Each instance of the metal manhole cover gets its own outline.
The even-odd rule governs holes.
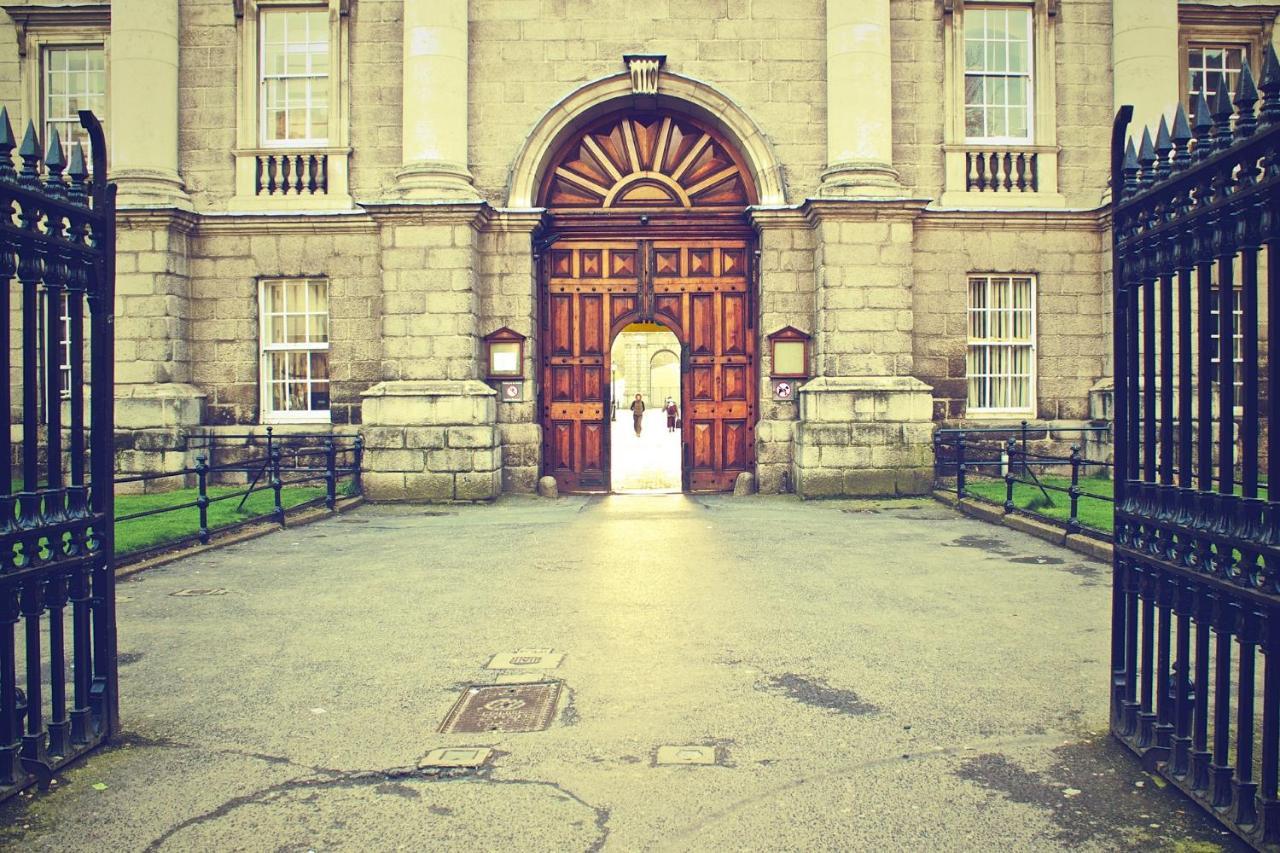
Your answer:
[[[464,732],[524,732],[544,730],[549,726],[556,710],[560,689],[560,682],[544,682],[529,684],[480,686],[468,687],[441,724],[439,731],[446,734]]]
[[[227,594],[227,589],[223,588],[187,588],[170,593],[171,596],[178,597],[217,596]]]

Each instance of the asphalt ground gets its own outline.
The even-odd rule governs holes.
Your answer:
[[[118,585],[123,737],[63,774],[50,791],[12,801],[0,811],[0,845],[15,850],[914,850],[1241,850],[1177,791],[1163,787],[1107,735],[1110,567],[1011,530],[989,526],[924,500],[803,503],[790,497],[665,496],[510,498],[482,506],[367,506],[340,517],[206,553],[137,575]],[[542,731],[440,734],[438,728],[467,686],[500,680],[555,680],[563,687],[549,727]],[[493,748],[489,762],[475,770],[419,767],[427,752],[444,746]],[[548,648],[564,656],[553,669],[486,669],[494,654]],[[708,746],[713,765],[670,766],[656,763],[660,746]]]

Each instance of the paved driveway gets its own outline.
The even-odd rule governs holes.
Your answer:
[[[1161,790],[1107,736],[1109,567],[1011,531],[983,525],[927,501],[803,503],[789,499],[669,496],[505,500],[497,506],[376,507],[181,561],[119,585],[124,741],[67,773],[53,791],[6,810],[0,843],[40,850],[620,849],[913,850],[1172,849],[1186,841],[1231,844],[1171,790]],[[550,728],[526,733],[438,734],[437,728],[464,688],[512,674],[485,668],[493,655],[523,648],[555,649],[564,661],[546,673],[564,684]],[[420,758],[440,746],[492,746],[495,757],[479,771],[419,769]],[[714,766],[655,765],[662,745],[713,746]],[[173,596],[185,588],[226,589],[222,595]]]

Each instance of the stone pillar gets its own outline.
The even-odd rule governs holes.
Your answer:
[[[524,378],[522,399],[517,401],[498,399],[497,404],[497,425],[502,448],[502,489],[508,493],[532,493],[536,489],[541,470],[542,432],[536,394],[537,363],[534,357],[538,332],[536,321],[536,286],[533,233],[543,218],[539,211],[510,211],[494,212],[481,236],[480,270],[477,280],[481,336],[506,327],[526,336],[524,356]]]
[[[1142,126],[1156,127],[1162,115],[1171,117],[1179,99],[1178,21],[1177,0],[1112,0],[1114,108],[1127,104],[1134,105],[1133,127],[1140,136]]]
[[[478,228],[487,210],[478,203],[402,207],[402,215],[387,220],[382,237],[383,284],[381,341],[383,381],[363,393],[362,418],[366,436],[366,494],[373,500],[477,500],[495,498],[501,490],[501,438],[496,426],[496,392],[481,379],[477,272],[480,253]]]
[[[403,51],[403,165],[397,176],[397,189],[403,198],[415,200],[470,199],[478,198],[467,167],[468,125],[468,0],[404,0]]]
[[[759,492],[766,494],[795,491],[793,453],[794,431],[799,415],[799,399],[779,400],[773,398],[771,350],[767,336],[789,325],[812,335],[816,332],[814,304],[815,294],[815,268],[814,233],[811,222],[802,211],[791,208],[752,210],[752,221],[758,230],[760,291],[758,301],[760,338],[759,417],[755,429],[756,481]]]
[[[827,116],[828,166],[822,177],[821,195],[828,197],[882,196],[900,195],[901,189],[898,174],[893,168],[890,8],[890,0],[858,0],[854,2],[827,2]]]
[[[800,413],[795,429],[793,479],[797,493],[806,498],[851,495],[921,494],[927,492],[932,482],[932,388],[912,376],[914,315],[912,305],[914,222],[921,205],[917,202],[817,200],[808,203],[816,238],[815,347],[817,376],[799,389]]]
[[[172,210],[123,210],[117,218],[115,333],[116,380],[116,465],[119,475],[173,471],[195,462],[186,453],[187,436],[204,421],[206,394],[191,384],[191,297],[188,264],[193,216]],[[178,478],[157,483],[160,488],[176,488],[184,485]]]
[[[179,23],[178,0],[151,0],[147,2],[123,2],[112,5],[111,24],[109,103],[110,164],[111,178],[119,183],[118,204],[122,207],[191,208],[178,171],[178,91]]]

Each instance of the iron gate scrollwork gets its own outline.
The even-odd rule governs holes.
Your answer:
[[[1224,85],[1210,103],[1201,94],[1191,117],[1179,106],[1172,124],[1142,130],[1139,143],[1124,140],[1132,109],[1124,106],[1116,119],[1112,143],[1116,499],[1112,626],[1112,733],[1158,772],[1260,850],[1280,848],[1280,503],[1268,490],[1280,481],[1280,452],[1270,452],[1269,438],[1280,433],[1280,62],[1269,47],[1258,87],[1246,65],[1233,96]]]
[[[11,413],[22,412],[20,440],[15,443],[8,428],[0,430],[0,695],[0,799],[48,779],[61,766],[110,738],[118,728],[118,707],[113,560],[113,415],[114,185],[106,183],[106,142],[99,122],[87,110],[79,114],[94,153],[91,173],[81,145],[73,145],[68,156],[55,129],[44,147],[30,123],[13,162],[15,140],[6,110],[0,110],[0,275],[7,283],[9,313],[0,327],[0,394]]]

